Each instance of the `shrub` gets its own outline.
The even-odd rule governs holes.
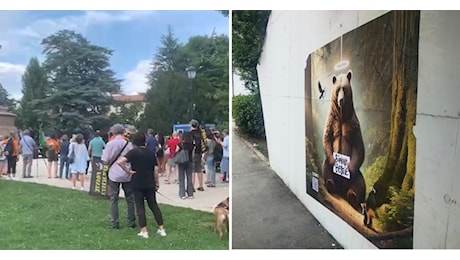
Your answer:
[[[234,96],[232,102],[232,109],[233,117],[237,126],[239,127],[240,132],[255,137],[265,137],[265,131],[263,115],[262,107],[260,98],[260,94],[252,94],[248,95],[242,95]]]

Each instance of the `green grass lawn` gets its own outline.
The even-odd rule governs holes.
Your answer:
[[[99,250],[103,249],[120,250],[166,250],[171,249],[206,250],[210,249],[220,250],[229,248],[228,233],[220,242],[214,230],[214,219],[212,213],[160,204],[164,220],[167,237],[161,237],[156,234],[157,227],[152,213],[147,210],[147,222],[150,238],[146,239],[136,236],[140,228],[132,229],[126,226],[126,203],[123,197],[119,202],[120,230],[112,230],[110,227],[109,200],[91,197],[88,193],[39,184],[0,180],[0,250],[12,249],[19,250],[25,249],[60,250]]]

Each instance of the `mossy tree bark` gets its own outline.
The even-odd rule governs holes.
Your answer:
[[[387,163],[384,172],[374,185],[377,192],[375,195],[376,201],[378,206],[389,202],[389,197],[388,188],[392,186],[409,191],[414,191],[415,169],[415,150],[416,146],[415,137],[413,133],[413,127],[415,123],[416,113],[417,80],[418,60],[419,21],[420,11],[395,11],[394,18],[393,68],[392,89],[392,106],[391,119],[390,146]]]

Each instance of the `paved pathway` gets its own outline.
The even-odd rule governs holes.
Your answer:
[[[341,247],[327,231],[319,223],[269,166],[267,159],[250,144],[241,138],[237,134],[233,134],[232,145],[232,207],[232,249],[333,249]]]
[[[157,195],[157,201],[161,204],[167,204],[175,206],[184,207],[203,211],[212,212],[215,205],[216,205],[226,197],[229,196],[229,183],[222,184],[220,181],[216,184],[217,188],[210,188],[204,187],[205,191],[197,191],[194,195],[194,199],[189,199],[183,200],[178,197],[178,184],[164,184],[165,177],[160,177],[160,187],[159,192],[162,193]],[[48,179],[47,176],[46,164],[45,159],[40,158],[33,161],[32,170],[33,178],[22,179],[22,161],[20,158],[17,165],[17,171],[16,175],[17,181],[31,182],[71,189],[72,185],[71,182],[65,179]],[[90,180],[90,175],[87,175],[85,181],[85,192],[89,192]],[[217,174],[218,179],[220,180],[222,174]],[[124,196],[122,189],[121,191],[120,196]],[[79,183],[77,183],[77,188],[80,188]],[[206,173],[203,178],[206,178]]]

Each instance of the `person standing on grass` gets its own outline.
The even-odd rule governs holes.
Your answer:
[[[147,227],[145,211],[145,205],[144,200],[146,200],[148,205],[154,216],[158,226],[157,234],[161,236],[167,236],[163,224],[163,218],[160,209],[156,200],[156,192],[159,188],[159,179],[158,172],[154,170],[157,163],[152,153],[146,148],[146,138],[144,134],[138,132],[134,134],[132,141],[135,148],[131,150],[117,160],[117,164],[128,174],[132,176],[131,183],[133,190],[134,198],[140,229],[138,235],[144,238],[149,238]],[[131,171],[127,166],[128,162],[131,166]]]
[[[87,150],[87,148],[83,141],[83,135],[78,133],[74,141],[69,147],[69,152],[68,156],[70,156],[73,152],[74,156],[74,162],[69,164],[70,171],[72,175],[72,189],[76,189],[76,181],[78,177],[81,185],[80,189],[84,191],[84,176],[86,168],[87,161],[91,160],[90,159]]]
[[[131,183],[131,175],[126,173],[116,162],[120,156],[125,156],[132,148],[131,142],[124,136],[125,130],[122,124],[115,124],[111,129],[111,131],[114,136],[112,140],[107,143],[102,155],[102,160],[104,165],[108,166],[108,177],[111,213],[111,227],[114,229],[119,229],[119,219],[118,202],[120,189],[120,185],[124,191],[125,197],[127,204],[128,226],[132,228],[136,227],[135,220],[135,208],[133,191]]]

